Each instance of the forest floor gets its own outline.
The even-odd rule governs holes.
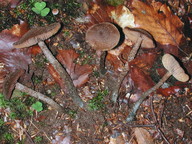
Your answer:
[[[32,9],[37,0],[5,0],[4,2],[0,1],[0,17],[1,21],[0,28],[0,87],[1,91],[0,98],[0,139],[2,144],[46,144],[48,143],[57,144],[162,144],[167,143],[174,144],[192,144],[192,75],[192,44],[191,40],[192,32],[192,20],[191,1],[187,1],[179,4],[175,0],[154,2],[147,0],[143,3],[136,0],[128,1],[117,0],[117,4],[112,0],[105,2],[98,0],[94,1],[84,0],[67,0],[63,1],[45,0],[46,5],[51,11],[45,16],[35,13]],[[65,68],[69,74],[77,90],[79,96],[88,107],[82,108],[75,104],[65,88],[57,72],[48,61],[37,45],[28,48],[20,49],[13,48],[13,43],[17,41],[20,37],[30,29],[35,27],[48,25],[56,22],[60,22],[62,26],[58,33],[45,42],[53,54]],[[126,43],[126,38],[123,33],[121,24],[117,18],[112,20],[109,13],[114,10],[118,13],[115,17],[120,17],[123,13],[122,6],[110,6],[113,5],[119,5],[119,3],[131,9],[136,22],[141,28],[146,30],[153,36],[156,43],[156,49],[140,49],[135,58],[129,64],[129,70],[120,84],[118,80],[127,61],[127,57],[133,46],[133,43]],[[119,29],[121,36],[119,44],[111,51],[107,53],[105,64],[107,71],[104,75],[100,73],[99,60],[100,53],[93,49],[86,41],[85,37],[87,29],[93,25],[103,22],[110,22],[115,24]],[[155,85],[165,73],[161,60],[164,53],[170,53],[175,56],[190,78],[187,82],[179,82],[171,76],[161,87],[148,96],[139,108],[133,121],[129,122],[126,119],[135,102],[140,98],[143,93]],[[17,81],[25,86],[43,94],[54,100],[64,109],[64,113],[59,112],[46,103],[14,88]],[[11,83],[7,91],[12,94],[10,97],[3,96],[6,82]],[[115,90],[119,92],[117,102],[113,102],[111,97]],[[161,36],[162,32],[158,25],[159,22],[168,35]],[[15,74],[14,71],[23,69],[25,70],[24,74]],[[145,13],[148,20],[144,19],[140,19],[140,15]],[[156,17],[156,21],[150,21],[151,17],[147,16],[148,12],[152,17]],[[59,14],[53,14],[52,9],[58,10]],[[140,7],[144,9],[139,12],[137,11]],[[9,79],[14,72],[14,78]],[[115,87],[118,83],[121,87]],[[162,21],[166,21],[164,26]]]

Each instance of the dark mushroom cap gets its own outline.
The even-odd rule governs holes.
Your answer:
[[[120,38],[120,34],[117,28],[112,24],[108,22],[104,22],[102,23],[96,24],[92,26],[87,30],[85,40],[91,45],[93,49],[102,51],[106,51],[110,50],[115,47],[118,43]]]
[[[123,31],[127,38],[133,42],[133,43],[137,43],[136,42],[139,37],[142,37],[143,41],[142,40],[141,47],[144,48],[155,48],[155,45],[153,37],[152,38],[151,34],[144,30],[140,29],[135,29],[127,28],[127,27],[123,29]]]
[[[59,23],[54,23],[44,27],[40,27],[34,28],[30,30],[25,34],[23,35],[21,39],[13,44],[14,48],[22,48],[29,47],[36,44],[41,41],[43,41],[49,38],[53,35],[57,33],[61,26],[61,24]]]
[[[164,67],[175,77],[178,81],[185,82],[189,80],[189,76],[187,75],[183,69],[172,55],[168,54],[165,54],[162,58],[162,62]]]

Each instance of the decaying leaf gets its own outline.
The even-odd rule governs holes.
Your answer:
[[[57,58],[66,69],[69,74],[71,77],[75,86],[78,87],[82,86],[84,84],[88,81],[89,77],[89,75],[92,71],[92,66],[88,65],[89,64],[83,65],[81,65],[74,63],[75,59],[79,56],[74,50],[59,50],[58,53]],[[56,71],[51,70],[53,71],[50,71],[53,76],[53,78],[60,84],[64,82],[59,82],[60,80],[59,76],[56,72]],[[63,85],[59,85],[62,87],[63,87]]]
[[[135,128],[134,130],[134,134],[137,140],[138,144],[154,144],[152,137],[148,131],[146,129],[142,128]]]

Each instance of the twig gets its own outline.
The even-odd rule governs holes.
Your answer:
[[[53,108],[62,113],[64,112],[64,108],[60,106],[60,105],[50,98],[44,95],[29,88],[25,86],[20,83],[16,83],[16,84],[15,88],[30,95],[31,96],[41,100],[46,103],[52,106]]]
[[[75,87],[71,78],[67,72],[57,60],[52,54],[43,41],[41,41],[37,44],[41,47],[41,49],[46,57],[52,65],[53,66],[56,71],[57,69],[57,71],[65,84],[67,88],[67,94],[73,99],[74,103],[80,107],[84,107],[84,103],[79,96],[76,88]]]

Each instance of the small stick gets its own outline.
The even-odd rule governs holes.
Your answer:
[[[50,98],[44,95],[29,88],[25,86],[20,83],[17,82],[15,86],[15,88],[30,95],[31,96],[41,100],[46,103],[50,105],[59,112],[63,113],[64,112],[64,108],[60,106],[60,105]]]

